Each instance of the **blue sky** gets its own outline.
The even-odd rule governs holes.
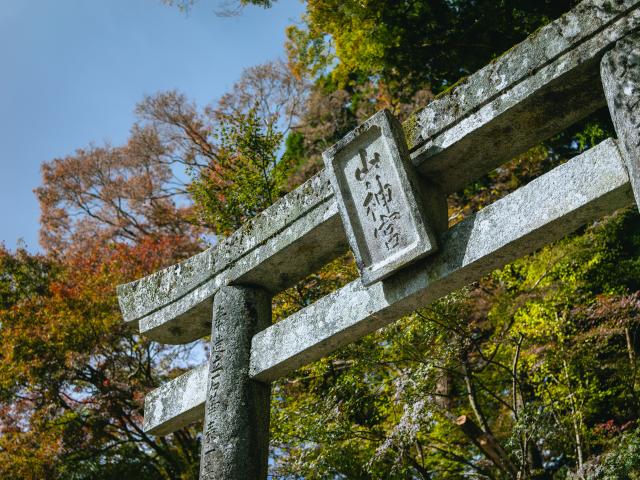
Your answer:
[[[284,28],[300,17],[304,6],[297,0],[280,0],[269,10],[249,6],[237,17],[218,17],[215,12],[226,0],[200,0],[189,15],[163,5],[160,0],[0,0],[0,241],[13,250],[18,239],[23,239],[30,250],[38,250],[39,207],[32,190],[40,184],[40,163],[68,155],[92,142],[119,144],[125,141],[134,119],[133,108],[144,95],[163,90],[178,89],[201,105],[211,102],[227,91],[245,68],[284,55]]]

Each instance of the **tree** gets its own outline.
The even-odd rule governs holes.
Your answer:
[[[277,451],[275,471],[279,474],[315,478],[464,478],[472,472],[481,477],[506,478],[561,478],[570,470],[586,471],[603,451],[616,448],[618,435],[635,426],[638,416],[636,379],[639,322],[638,283],[639,275],[636,246],[640,240],[638,213],[624,210],[603,222],[493,273],[467,290],[452,295],[300,371],[277,384],[274,399],[273,440]]]
[[[0,336],[4,342],[0,357],[0,477],[38,479],[43,478],[77,479],[88,478],[196,478],[198,443],[195,429],[183,429],[168,440],[150,437],[141,430],[143,393],[181,370],[170,366],[177,353],[138,337],[121,319],[113,289],[115,284],[137,277],[162,266],[167,258],[175,257],[176,242],[168,237],[162,240],[144,240],[134,247],[127,244],[113,245],[106,250],[99,244],[92,249],[67,255],[64,262],[18,250],[14,255],[3,248],[0,252],[0,289],[3,293],[0,311]]]
[[[338,85],[360,84],[365,79],[375,77],[399,94],[405,85],[413,92],[426,86],[436,93],[462,77],[479,69],[492,59],[523,39],[534,30],[570,9],[572,1],[541,1],[522,0],[484,1],[419,1],[393,2],[320,0],[308,2],[304,28],[290,27],[288,32],[290,57],[295,66],[314,73],[328,71]]]
[[[635,386],[619,389],[615,383],[630,372],[635,379],[636,286],[615,275],[612,262],[601,269],[593,267],[609,252],[617,252],[616,263],[629,266],[635,264],[634,252],[621,245],[638,234],[620,226],[620,218],[636,218],[625,213],[604,223],[603,229],[592,229],[518,262],[445,299],[279,382],[275,387],[273,432],[276,473],[307,478],[462,478],[472,474],[487,478],[549,478],[566,474],[568,470],[584,470],[593,456],[611,447],[611,439],[601,432],[623,431],[635,422]],[[291,147],[304,152],[306,160],[291,182],[297,183],[320,168],[319,153],[380,107],[388,107],[401,117],[497,56],[536,29],[570,8],[572,2],[351,2],[309,1],[303,26],[288,29],[289,67],[296,76],[313,78],[314,84],[294,130],[300,140]],[[452,224],[605,137],[608,125],[597,116],[517,158],[451,197]],[[346,256],[276,298],[278,316],[285,316],[354,277],[353,265]],[[595,323],[611,325],[603,337]],[[618,285],[607,293],[598,286],[604,283]],[[597,269],[599,285],[588,280]],[[615,405],[615,416],[603,405]],[[625,279],[638,277],[634,268]]]
[[[43,211],[44,256],[0,250],[0,330],[5,348],[0,355],[0,474],[9,478],[196,478],[199,424],[162,439],[147,436],[139,429],[143,393],[181,372],[188,356],[184,351],[160,347],[134,334],[120,321],[113,286],[170,264],[199,248],[204,229],[226,236],[320,167],[319,152],[383,105],[402,117],[568,8],[571,2],[500,1],[366,2],[309,1],[303,27],[289,28],[289,61],[249,69],[223,100],[202,110],[176,91],[147,96],[137,108],[139,118],[125,147],[92,147],[44,166],[44,184],[38,192]],[[547,479],[578,475],[631,475],[637,463],[638,382],[637,367],[640,275],[638,214],[626,210],[514,263],[274,384],[272,435],[273,474],[296,478],[518,478]],[[605,124],[593,122],[578,126],[515,159],[449,198],[452,224],[607,136]],[[358,276],[348,254],[273,299],[277,321]]]
[[[235,83],[231,90],[220,98],[215,107],[209,109],[215,117],[219,117],[224,121],[243,115],[247,115],[251,112],[259,119],[263,128],[268,131],[277,131],[284,136],[288,134],[292,127],[299,122],[309,91],[310,85],[306,77],[294,75],[285,63],[281,60],[275,60],[264,64],[248,68],[244,70],[239,81]]]
[[[141,431],[142,405],[145,393],[184,371],[191,364],[190,351],[203,347],[201,341],[181,348],[161,346],[140,337],[121,320],[114,286],[143,276],[195,253],[201,246],[202,225],[190,199],[192,195],[218,193],[226,196],[218,216],[207,219],[215,233],[227,233],[282,195],[286,161],[276,161],[282,134],[275,131],[281,115],[295,115],[294,107],[263,116],[247,103],[241,92],[255,90],[256,95],[276,95],[278,85],[263,89],[273,75],[282,80],[283,74],[273,65],[249,71],[250,78],[237,84],[238,102],[228,96],[216,106],[201,111],[178,92],[166,92],[145,98],[138,107],[139,122],[133,126],[130,139],[125,146],[90,147],[43,165],[43,186],[36,190],[42,206],[42,236],[45,255],[0,250],[0,332],[4,348],[0,358],[0,476],[10,478],[197,478],[199,455],[199,427],[182,429],[166,438],[155,438]],[[187,169],[196,181],[191,183],[179,169]],[[237,218],[230,199],[236,194]],[[292,93],[290,84],[280,91]]]
[[[282,141],[282,134],[275,131],[269,126],[263,128],[255,110],[250,110],[248,114],[237,114],[233,117],[225,116],[228,121],[220,129],[216,136],[218,140],[216,160],[194,175],[194,180],[190,187],[199,212],[205,223],[218,235],[228,235],[237,229],[245,222],[270,205],[285,192],[286,181],[291,165],[288,157],[278,159],[277,151]]]
[[[103,146],[77,150],[75,154],[42,165],[43,185],[36,190],[41,209],[41,243],[48,251],[60,254],[66,251],[82,250],[96,242],[124,241],[133,243],[146,237],[160,237],[164,235],[174,235],[192,243],[199,232],[189,220],[190,207],[180,203],[180,198],[185,196],[184,186],[177,182],[167,157],[172,154],[160,143],[157,133],[147,128],[134,128],[130,141],[123,147]]]

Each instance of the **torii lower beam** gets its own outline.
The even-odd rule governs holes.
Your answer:
[[[455,226],[444,236],[438,253],[384,281],[365,287],[357,280],[252,337],[250,374],[253,379],[268,382],[290,373],[305,364],[321,358],[341,347],[429,303],[478,279],[483,275],[572,232],[578,227],[634,203],[627,171],[616,140],[608,139],[597,146],[531,182]],[[170,433],[202,417],[206,388],[206,365],[191,370],[149,394],[145,401],[144,430],[156,434]]]

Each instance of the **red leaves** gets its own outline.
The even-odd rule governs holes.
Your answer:
[[[603,328],[612,328],[617,329],[634,326],[640,324],[640,292],[635,292],[630,294],[614,295],[598,295],[593,303],[586,307],[574,310],[572,314],[578,317],[583,317],[588,324],[594,327]]]
[[[628,421],[621,424],[617,425],[614,419],[611,419],[607,421],[599,424],[594,425],[594,433],[602,435],[608,437],[614,437],[636,426],[636,421]]]

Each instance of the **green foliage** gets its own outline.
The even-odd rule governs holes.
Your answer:
[[[289,161],[294,162],[297,164],[301,163],[305,156],[304,139],[302,135],[298,132],[292,132],[286,137],[285,144],[285,151],[282,157],[289,159]]]
[[[22,300],[26,300],[41,296],[47,296],[50,277],[56,273],[55,263],[41,256],[32,256],[25,250],[21,248],[16,251],[14,255],[8,255],[2,246],[0,248],[0,309],[6,309]]]
[[[194,230],[183,228],[190,209],[158,201],[173,193],[163,188],[174,162],[189,166],[192,182],[188,187],[201,222],[219,236],[228,235],[314,171],[319,152],[381,106],[389,106],[402,117],[570,7],[570,0],[432,1],[399,2],[315,0],[308,3],[303,25],[288,28],[289,67],[294,78],[310,74],[316,82],[312,93],[291,103],[305,105],[305,111],[287,113],[299,121],[286,136],[275,130],[278,121],[248,105],[261,85],[280,85],[285,100],[292,84],[280,70],[262,69],[215,109],[201,113],[176,91],[147,98],[138,111],[147,123],[137,126],[128,147],[108,151],[113,166],[137,162],[132,181],[120,186],[116,198],[108,188],[83,229],[65,224],[74,240],[115,221],[119,233],[56,256],[0,251],[0,475],[4,478],[197,478],[199,446],[196,428],[186,428],[162,440],[140,431],[143,393],[183,371],[174,364],[181,354],[139,338],[120,319],[113,285],[137,278],[192,253]],[[640,346],[640,216],[627,209],[517,261],[275,383],[272,404],[272,474],[288,478],[323,479],[555,479],[570,478],[635,479],[640,468],[640,407],[637,356]],[[449,198],[452,224],[485,206],[611,134],[603,112],[516,158]],[[273,299],[276,322],[358,277],[352,257],[345,255]],[[87,179],[102,178],[103,151],[62,160],[49,196],[51,213],[79,214],[55,199],[66,193],[67,203],[94,193],[94,182],[69,190],[68,172],[82,168]],[[121,209],[121,198],[152,209],[131,213]],[[270,0],[241,0],[239,4],[272,5]],[[114,214],[98,216],[114,197]],[[188,9],[193,0],[166,1]]]
[[[592,476],[594,480],[635,480],[640,479],[640,430],[635,431],[624,435],[619,440],[619,444],[606,455],[603,462],[601,471]]]
[[[624,211],[496,272],[471,286],[407,317],[274,384],[272,407],[273,474],[289,478],[327,479],[504,478],[558,479],[586,468],[590,461],[613,449],[612,439],[639,418],[636,356],[639,325],[638,215]],[[380,106],[390,106],[401,115],[434,93],[448,89],[457,79],[477,69],[540,26],[569,8],[571,2],[336,2],[329,0],[309,3],[303,26],[288,28],[290,67],[296,75],[312,75],[316,82],[301,123],[287,139],[285,155],[293,158],[312,157],[301,170],[306,176],[314,170],[306,168],[321,151]],[[611,128],[603,112],[511,161],[449,198],[452,223],[489,204],[609,136]],[[355,278],[352,260],[345,256],[278,296],[274,302],[276,318],[283,318]],[[426,93],[421,101],[413,95],[422,88]],[[247,218],[257,211],[248,204]]]
[[[625,330],[636,336],[640,328],[640,303],[638,299],[640,223],[638,214],[630,209],[503,268],[469,289],[449,296],[365,338],[275,384],[272,431],[277,474],[305,478],[467,478],[470,472],[495,478],[508,478],[504,469],[492,463],[485,454],[453,420],[464,414],[494,435],[507,451],[508,459],[525,478],[548,478],[589,466],[588,461],[612,447],[611,433],[638,419],[636,363],[629,360],[638,347],[625,343]],[[632,445],[623,452],[629,473],[639,468]],[[314,289],[303,302],[298,288],[296,299],[303,305],[324,293]],[[322,275],[330,277],[329,268]],[[610,470],[616,461],[609,460]]]
[[[399,92],[403,85],[410,85],[414,91],[422,86],[429,86],[436,92],[442,90],[462,76],[473,72],[544,24],[569,9],[571,1],[506,0],[502,1],[414,1],[400,2],[322,0],[308,3],[304,27],[290,27],[288,31],[290,56],[299,69],[315,73],[328,69],[340,85],[360,83],[365,79],[375,77],[392,86],[392,90]]]
[[[218,235],[228,235],[238,228],[245,222],[271,204],[282,195],[295,158],[287,154],[279,161],[277,152],[282,142],[282,134],[270,128],[264,126],[253,109],[246,114],[228,115],[222,117],[223,123],[214,136],[217,146],[216,159],[205,168],[198,170],[190,169],[193,180],[189,189],[196,203],[201,219]]]

